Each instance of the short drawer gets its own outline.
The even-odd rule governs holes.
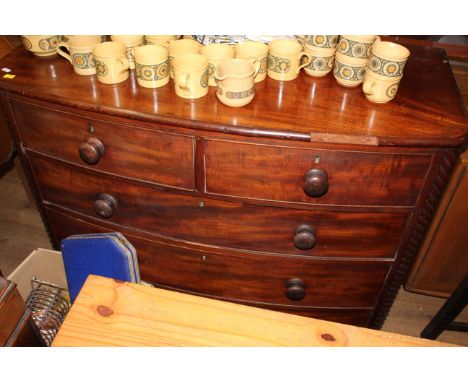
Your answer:
[[[132,184],[56,161],[52,161],[36,156],[32,161],[44,200],[97,218],[105,219],[111,222],[182,240],[244,250],[324,257],[344,257],[391,258],[395,255],[407,217],[407,213],[392,213],[313,211],[228,202],[194,197]]]
[[[19,132],[24,146],[30,149],[78,164],[95,168],[101,171],[158,184],[191,190],[195,189],[195,172],[194,165],[195,141],[193,137],[189,136],[160,132],[132,126],[126,126],[89,119],[85,117],[44,108],[15,100],[11,100],[11,105]]]
[[[319,260],[311,258],[276,255],[261,255],[249,253],[213,252],[176,245],[141,236],[124,229],[120,230],[135,247],[137,251],[140,271],[142,279],[161,286],[211,297],[225,298],[235,302],[275,304],[284,309],[294,306],[308,308],[318,307],[329,308],[333,307],[370,308],[376,304],[378,295],[392,263],[377,261],[351,261]],[[54,233],[59,240],[71,234],[97,232],[115,230],[110,225],[98,226],[86,221],[72,218],[48,209],[48,213]]]
[[[277,201],[313,204],[348,205],[413,206],[418,196],[431,161],[431,156],[423,154],[409,154],[381,152],[339,151],[289,147],[250,143],[207,139],[205,143],[205,191],[211,194]]]

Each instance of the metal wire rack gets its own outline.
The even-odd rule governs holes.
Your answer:
[[[31,311],[31,316],[33,324],[41,339],[46,346],[50,346],[64,319],[70,308],[71,304],[66,300],[65,295],[67,290],[51,283],[39,280],[33,275],[31,282],[32,290],[26,302],[27,306]]]

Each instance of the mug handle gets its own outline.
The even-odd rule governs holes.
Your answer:
[[[68,44],[66,42],[62,42],[58,44],[57,49],[57,53],[61,56],[65,58],[72,64],[73,64],[73,62],[70,54],[65,53],[61,48],[65,48],[68,52],[70,52]]]
[[[261,63],[258,59],[254,58],[251,58],[250,60],[254,66],[255,70],[254,71],[254,80],[258,74],[260,69]]]
[[[130,63],[127,57],[116,58],[117,63],[121,64],[123,67],[122,72],[124,72],[130,68]]]
[[[308,60],[303,64],[299,66],[296,73],[299,73],[302,68],[306,67],[310,63],[312,59],[312,55],[309,53],[301,52],[299,55],[299,60],[301,60],[304,56],[308,57]]]
[[[190,95],[190,89],[187,84],[190,78],[190,73],[183,73],[179,75],[179,88],[189,95]]]
[[[370,80],[365,80],[363,84],[363,92],[368,95],[373,95],[373,93],[372,89],[375,85],[376,84],[374,81]]]

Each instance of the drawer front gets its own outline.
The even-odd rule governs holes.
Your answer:
[[[34,157],[32,161],[44,200],[98,218],[102,218],[102,211],[96,208],[96,204],[103,194],[110,195],[116,202],[116,206],[112,208],[112,215],[106,218],[111,222],[183,240],[244,250],[327,257],[374,257],[390,258],[394,256],[408,215],[401,213],[357,213],[322,211],[308,211],[220,201],[172,193],[126,183],[61,163]]]
[[[108,173],[116,174],[153,183],[193,190],[195,186],[195,170],[194,164],[195,140],[191,136],[163,133],[135,127],[106,123],[62,112],[55,111],[12,100],[12,108],[23,144],[27,148],[75,163],[95,168]],[[95,132],[90,133],[88,128],[91,122]],[[85,161],[99,160],[94,164],[89,164]]]
[[[267,200],[313,204],[352,205],[406,206],[414,206],[431,160],[431,155],[375,153],[307,149],[283,147],[216,140],[205,140],[205,191],[210,194],[224,195]],[[310,194],[321,196],[310,196],[303,191],[305,184]]]
[[[140,238],[124,229],[122,232],[137,250],[141,276],[143,280],[166,287],[207,296],[226,298],[238,302],[276,304],[280,307],[328,307],[371,308],[376,304],[377,298],[391,265],[387,262],[318,260],[312,258],[283,256],[279,255],[259,255],[244,253],[219,253],[192,249],[161,242],[156,239]],[[73,219],[57,213],[49,209],[48,214],[52,224],[52,228],[57,238],[61,239],[71,234],[98,232],[109,229],[99,227],[81,220]],[[304,283],[302,288],[297,284],[285,286],[292,279],[299,279]],[[302,299],[296,301],[289,297],[303,293]]]

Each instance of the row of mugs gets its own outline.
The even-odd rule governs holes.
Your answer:
[[[305,36],[300,40],[275,40],[268,45],[260,42],[248,41],[234,45],[218,44],[203,45],[194,40],[188,39],[177,40],[179,36],[172,35],[122,36],[111,36],[113,43],[102,43],[106,36],[23,36],[23,43],[28,50],[45,49],[54,50],[71,62],[76,73],[84,75],[96,74],[100,82],[111,84],[124,81],[129,77],[128,69],[136,69],[136,77],[140,86],[153,88],[163,86],[169,82],[169,76],[175,80],[176,67],[172,67],[176,56],[192,54],[190,59],[179,60],[179,66],[185,70],[182,77],[177,79],[176,93],[183,98],[197,98],[206,94],[208,90],[205,82],[210,86],[218,86],[218,95],[229,95],[232,103],[241,104],[240,98],[246,99],[253,98],[254,88],[223,90],[219,80],[215,76],[218,67],[221,62],[236,58],[249,59],[252,65],[231,62],[222,69],[226,73],[233,73],[234,77],[253,78],[254,83],[264,80],[267,75],[276,80],[286,81],[295,79],[303,67],[308,75],[320,77],[325,75],[334,69],[334,76],[341,85],[352,87],[364,82],[364,92],[367,98],[375,102],[387,102],[395,97],[409,53],[408,50],[400,45],[381,41],[377,36],[351,36],[323,35]],[[187,81],[193,71],[192,77],[200,77],[198,88],[194,85],[197,81]],[[207,69],[199,57],[200,53],[208,60]]]
[[[304,36],[303,41],[304,51],[313,55],[305,69],[310,76],[323,77],[333,69],[334,77],[340,85],[347,87],[354,87],[363,83],[363,91],[367,99],[379,103],[384,103],[393,99],[396,95],[399,84],[403,76],[403,71],[410,54],[409,50],[401,45],[389,42],[384,42],[376,35],[345,35],[341,36],[331,35],[321,35],[317,36]]]
[[[58,53],[57,49],[59,44],[62,42],[67,43],[71,38],[80,35],[21,35],[23,46],[37,56],[50,56]],[[144,36],[121,36],[124,37],[129,37],[129,39],[123,39],[131,44],[133,41],[141,39],[140,45],[143,40],[147,44],[162,44],[172,40],[177,40],[180,36],[178,35],[148,35]],[[106,35],[99,35],[101,42],[106,42]],[[117,38],[120,36],[113,36]],[[136,46],[135,44],[130,46]]]

